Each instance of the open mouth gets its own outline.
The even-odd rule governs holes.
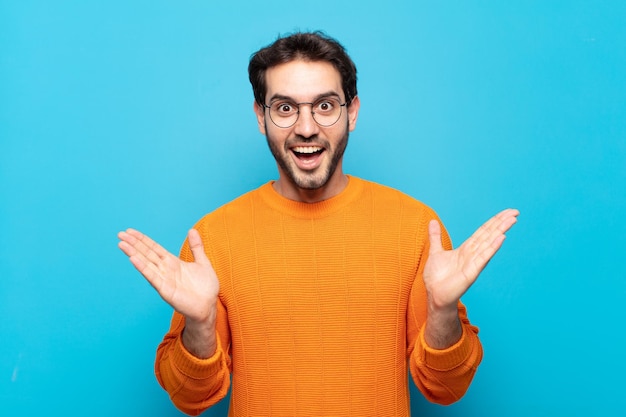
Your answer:
[[[298,146],[291,148],[291,150],[297,161],[299,166],[303,169],[314,169],[321,161],[320,157],[325,150],[325,148],[318,146],[311,145],[309,146]]]
[[[292,151],[298,159],[309,159],[314,158],[321,154],[324,150],[324,148],[317,146],[301,146],[292,148]]]

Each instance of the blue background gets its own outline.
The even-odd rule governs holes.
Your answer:
[[[466,397],[450,408],[427,404],[413,387],[413,413],[417,416],[553,416],[622,415],[626,402],[624,377],[626,245],[626,1],[345,1],[341,2],[81,1],[0,1],[0,414],[4,416],[179,416],[153,377],[154,352],[169,324],[171,311],[117,249],[117,231],[132,226],[147,232],[176,253],[189,227],[202,215],[246,191],[276,177],[275,165],[256,126],[246,68],[250,54],[282,34],[298,29],[321,29],[341,40],[358,65],[362,110],[345,157],[346,172],[401,189],[437,209],[457,245],[493,213],[510,206],[520,209],[521,217],[502,249],[464,299],[473,322],[480,326],[486,357]],[[226,415],[224,402],[204,415]]]

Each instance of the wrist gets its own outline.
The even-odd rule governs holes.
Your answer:
[[[443,307],[436,307],[429,305],[424,335],[426,343],[432,348],[437,349],[444,349],[449,347],[458,342],[462,335],[462,328],[458,313],[458,309],[456,305]]]
[[[185,326],[182,333],[182,342],[184,347],[193,355],[199,358],[204,359],[211,357],[214,354],[217,347],[216,334],[216,309],[214,307],[206,319],[198,320],[185,317]]]

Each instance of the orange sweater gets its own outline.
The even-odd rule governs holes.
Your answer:
[[[426,293],[421,277],[428,251],[427,223],[437,215],[425,205],[395,190],[350,176],[348,187],[336,197],[314,204],[294,202],[278,195],[269,183],[244,195],[206,216],[196,225],[220,282],[218,309],[218,348],[214,356],[205,360],[192,357],[180,343],[185,318],[174,312],[170,330],[157,350],[156,376],[178,408],[189,414],[198,414],[225,396],[232,380],[230,416],[409,416],[408,366],[419,390],[431,401],[446,404],[458,400],[465,392],[482,357],[482,350],[475,327],[469,324],[464,307],[459,303],[459,313],[464,328],[462,340],[446,350],[433,350],[424,343],[423,331],[426,315]],[[181,251],[181,258],[188,261],[194,259],[186,241]],[[449,236],[444,232],[444,247],[451,248]]]

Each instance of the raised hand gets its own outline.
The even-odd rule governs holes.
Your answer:
[[[516,223],[519,211],[514,209],[506,209],[490,219],[485,223],[457,249],[448,251],[443,249],[441,241],[441,229],[439,224],[436,220],[432,220],[429,225],[430,250],[423,276],[424,283],[428,294],[430,306],[436,308],[448,308],[455,307],[459,299],[475,281],[480,273],[499,249],[504,241],[506,232]]]
[[[196,262],[189,263],[182,261],[147,236],[134,229],[129,229],[118,234],[120,241],[118,246],[127,255],[134,266],[158,292],[162,298],[189,321],[200,323],[210,321],[215,312],[215,306],[219,290],[219,282],[212,266],[205,254],[204,249],[199,233],[193,229],[189,231],[188,241]]]

